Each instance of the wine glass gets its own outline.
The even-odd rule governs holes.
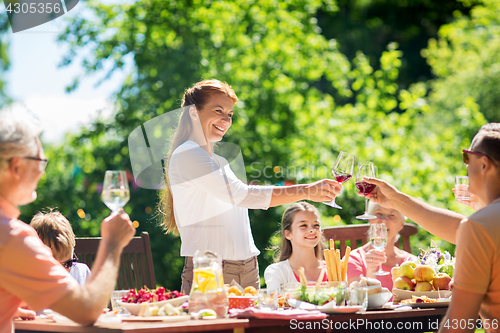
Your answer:
[[[371,193],[375,189],[376,185],[366,183],[361,180],[365,177],[376,177],[375,167],[372,162],[362,162],[358,164],[355,186],[359,189],[357,190],[361,191],[364,195]],[[374,219],[377,217],[368,213],[368,198],[365,196],[365,211],[363,215],[356,216],[356,218],[364,220],[369,219]]]
[[[124,171],[107,170],[105,174],[104,179],[102,194],[102,199],[106,206],[114,212],[118,210],[124,206],[130,199],[130,195],[126,172]]]
[[[352,177],[354,169],[354,165],[355,155],[342,151],[341,151],[338,156],[332,169],[332,173],[336,181],[340,183],[344,183]],[[322,202],[325,204],[330,206],[334,208],[342,209],[342,207],[335,203],[335,197],[329,202]]]
[[[370,241],[373,248],[380,251],[384,250],[385,246],[387,242],[387,229],[385,223],[370,223],[369,235]],[[373,274],[378,275],[387,275],[390,273],[382,270],[382,265],[380,265],[378,271]]]

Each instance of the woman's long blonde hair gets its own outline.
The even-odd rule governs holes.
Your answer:
[[[171,148],[167,160],[164,171],[165,175],[166,188],[160,192],[159,211],[162,217],[161,223],[167,234],[171,232],[175,235],[179,234],[175,219],[172,193],[169,185],[168,168],[171,156],[175,149],[188,140],[193,130],[193,126],[187,106],[194,105],[198,111],[203,110],[213,94],[224,94],[236,103],[238,99],[233,89],[227,83],[214,79],[197,82],[193,87],[186,89],[181,105],[184,109],[180,117],[178,126],[173,139]]]

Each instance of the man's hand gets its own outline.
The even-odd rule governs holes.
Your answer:
[[[36,315],[36,314],[33,310],[29,309],[29,307],[25,305],[25,306],[18,307],[18,308],[14,316],[15,320],[17,318],[24,320],[34,320]]]
[[[128,245],[128,244],[135,234],[136,230],[133,225],[128,214],[127,214],[122,210],[113,213],[105,219],[103,221],[101,227],[101,234],[103,241],[106,240],[109,244],[113,244],[118,246],[119,248],[123,248]]]
[[[380,205],[385,208],[392,209],[396,209],[392,203],[400,192],[392,185],[385,181],[374,178],[369,177],[365,177],[361,180],[367,183],[376,185],[377,186],[371,193],[364,195],[361,191],[357,193],[360,196],[366,196],[371,201]]]

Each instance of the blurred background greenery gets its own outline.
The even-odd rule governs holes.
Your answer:
[[[471,210],[455,202],[452,191],[455,175],[466,175],[466,170],[461,161],[461,149],[468,147],[474,134],[485,122],[500,121],[497,105],[500,100],[500,0],[289,0],[246,0],[224,1],[196,0],[139,0],[123,4],[107,4],[91,0],[84,2],[86,12],[68,23],[65,31],[58,39],[71,50],[61,62],[67,66],[79,55],[83,72],[67,90],[74,89],[85,77],[104,70],[112,62],[111,69],[103,73],[105,77],[124,67],[124,56],[133,56],[133,70],[115,96],[115,114],[109,118],[99,117],[91,126],[66,136],[64,144],[44,146],[51,163],[40,183],[38,200],[22,209],[21,220],[30,221],[33,214],[46,207],[57,207],[71,222],[77,236],[99,236],[100,221],[110,213],[99,198],[105,169],[124,169],[130,171],[131,199],[125,209],[139,225],[137,234],[144,230],[150,233],[157,283],[171,289],[179,289],[183,260],[179,255],[180,239],[162,232],[157,215],[158,191],[140,188],[132,177],[127,138],[131,131],[157,116],[178,108],[185,89],[201,79],[216,78],[231,84],[239,98],[232,126],[224,140],[240,146],[247,168],[247,179],[258,184],[304,183],[331,176],[330,169],[339,151],[355,153],[358,161],[370,160],[376,163],[379,177],[392,183],[403,191],[437,206],[452,209],[468,215]],[[272,251],[266,250],[272,243],[285,207],[250,211],[254,238],[262,253],[259,257],[260,273],[272,260]],[[318,203],[323,225],[361,223],[354,217],[364,209],[364,200],[356,195],[353,181],[349,181],[337,201],[345,209],[337,210]],[[434,239],[439,246],[454,254],[454,247],[421,229],[412,239],[412,253],[417,254]],[[0,69],[8,67],[7,40],[0,38]],[[9,103],[0,79],[0,104]],[[0,21],[0,34],[6,31],[7,23]]]

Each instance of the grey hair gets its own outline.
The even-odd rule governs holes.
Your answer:
[[[381,205],[370,201],[369,204],[368,209],[368,213],[373,215],[374,211],[380,207],[382,207]],[[398,212],[403,220],[403,222],[406,221],[407,217],[399,211],[395,210],[397,212]]]
[[[368,209],[368,213],[373,215],[374,211],[380,207],[382,207],[381,205],[370,201],[369,204]],[[399,211],[395,210],[401,217],[403,221],[403,223],[406,221],[407,217]],[[395,237],[395,241],[398,242],[400,238],[401,234],[400,236],[399,232],[398,232]]]
[[[40,134],[42,130],[38,118],[27,110],[14,110],[10,108],[8,109],[0,110],[0,171],[4,169],[10,159],[19,156],[33,156],[39,151],[36,139]]]

